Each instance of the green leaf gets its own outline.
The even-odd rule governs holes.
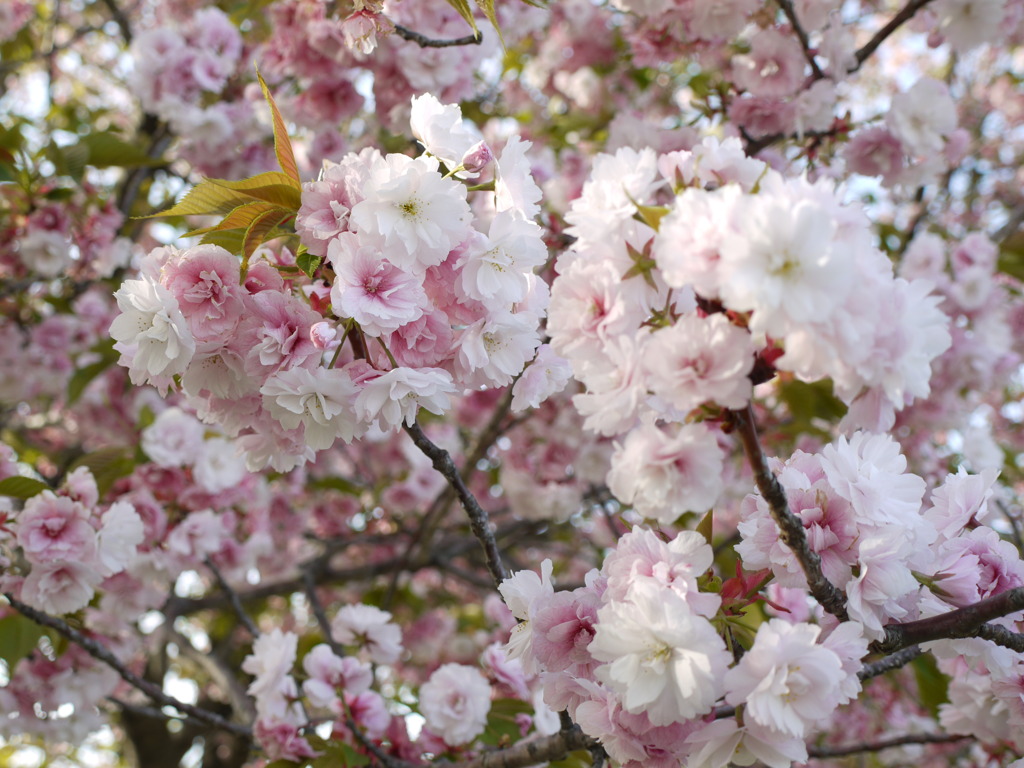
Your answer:
[[[324,753],[312,761],[311,768],[355,768],[371,764],[369,756],[362,754],[350,745],[339,742],[330,742],[324,748]]]
[[[713,509],[710,509],[704,516],[696,528],[696,531],[702,535],[706,542],[710,545],[712,544],[713,522]]]
[[[81,466],[87,467],[95,478],[101,499],[106,494],[117,480],[132,473],[136,465],[131,449],[124,447],[111,446],[86,454],[75,461],[68,470],[71,471]]]
[[[246,230],[243,240],[242,254],[243,258],[242,267],[242,275],[246,274],[250,257],[261,244],[267,239],[269,234],[286,221],[293,217],[293,212],[277,209],[263,213],[256,217]]]
[[[934,718],[938,717],[939,706],[948,701],[948,687],[950,679],[939,670],[934,658],[929,654],[925,654],[918,657],[911,662],[918,688],[918,701]]]
[[[1005,239],[1000,245],[997,266],[997,270],[1024,282],[1024,231],[1018,231]]]
[[[475,21],[472,8],[469,4],[468,0],[447,0],[450,6],[457,11],[460,15],[470,26],[475,34],[480,34]]]
[[[308,277],[312,278],[317,270],[323,262],[323,257],[313,255],[307,251],[302,253],[297,256],[296,261],[297,265]]]
[[[358,496],[362,490],[358,485],[348,479],[336,476],[313,479],[308,482],[307,486],[312,489],[329,490],[336,490],[347,495]]]
[[[582,750],[578,750],[568,754],[566,757],[561,760],[549,763],[549,768],[591,768],[594,764],[594,758],[588,751]]]
[[[489,22],[491,23],[497,33],[503,49],[507,49],[497,18],[495,6],[495,0],[476,0],[477,4],[484,13]]]
[[[113,365],[117,358],[117,356],[112,358],[106,357],[77,370],[72,376],[68,383],[67,392],[67,405],[70,406],[77,402],[90,383]]]
[[[292,147],[283,118],[262,76],[257,69],[257,76],[264,96],[272,112],[275,153],[280,167],[283,172],[291,181],[296,189],[302,189]]]
[[[89,383],[106,370],[119,359],[119,353],[114,350],[114,343],[112,339],[107,339],[94,346],[91,351],[100,355],[100,359],[77,370],[69,380],[67,392],[67,405],[72,405],[78,400]]]
[[[22,476],[13,476],[0,480],[0,496],[6,496],[21,499],[27,499],[52,488],[46,483],[36,479]]]
[[[160,165],[165,164],[165,159],[151,157],[140,147],[123,139],[114,133],[108,131],[90,133],[80,139],[79,144],[88,150],[87,164],[96,168],[119,167],[125,168],[132,167]]]
[[[516,741],[521,737],[519,725],[516,719],[516,715],[533,713],[533,707],[529,704],[517,699],[504,698],[493,700],[488,716],[486,727],[480,739],[483,743],[494,746],[507,742],[511,743]]]
[[[285,210],[273,204],[261,201],[251,201],[238,206],[226,215],[222,221],[213,226],[196,229],[186,233],[182,237],[191,237],[203,235],[211,232],[235,229],[246,230],[257,216],[268,211],[279,210]]]
[[[142,219],[175,216],[227,214],[239,206],[253,201],[252,196],[235,191],[207,180],[202,182],[192,189],[176,204],[167,210],[147,216],[137,217]]]
[[[214,244],[226,249],[233,254],[237,254],[241,253],[244,236],[244,230],[238,229],[223,231],[215,231],[207,233],[201,240],[201,244]]]
[[[781,399],[787,406],[792,418],[785,428],[786,432],[793,435],[808,431],[821,435],[827,433],[818,424],[822,422],[833,423],[839,421],[846,412],[847,408],[833,393],[833,386],[831,380],[826,379],[812,383],[808,383],[796,380],[786,381],[779,384],[778,392]]]
[[[44,628],[20,614],[12,614],[0,620],[0,659],[6,662],[9,674],[12,672],[16,663],[30,654],[35,650],[39,639],[45,632]]]
[[[80,143],[61,146],[52,143],[46,150],[46,154],[54,165],[57,175],[69,176],[76,181],[80,181],[84,175],[85,168],[88,161],[89,150],[86,146]]]
[[[301,206],[301,189],[293,186],[285,175],[276,171],[269,171],[250,178],[239,181],[235,181],[220,179],[206,179],[205,181],[220,187],[243,194],[253,199],[260,200],[277,205],[294,213],[298,211]]]
[[[666,206],[652,206],[637,204],[638,213],[643,221],[656,231],[658,231],[660,226],[660,221],[669,213],[670,208]]]

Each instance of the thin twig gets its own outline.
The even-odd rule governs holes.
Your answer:
[[[466,455],[460,475],[464,483],[468,483],[479,462],[497,439],[507,428],[504,424],[510,410],[513,398],[512,387],[510,386],[479,437]],[[415,550],[426,542],[427,547],[443,516],[455,498],[455,490],[449,483],[434,500],[423,517],[421,524],[402,555],[411,561]],[[396,571],[391,580],[384,602],[385,607],[391,603],[397,590],[398,581],[401,571]]]
[[[125,13],[117,4],[114,0],[101,0],[110,12],[113,19],[119,28],[126,44],[130,46],[133,39],[133,35],[130,23]]]
[[[440,48],[473,45],[480,45],[483,40],[483,34],[479,31],[472,35],[453,39],[433,39],[398,24],[394,24],[394,30],[397,35],[405,40],[413,42],[425,48]]]
[[[64,620],[39,611],[21,602],[8,593],[3,594],[13,608],[37,623],[51,628],[81,647],[93,657],[111,667],[127,682],[163,706],[170,706],[198,720],[239,735],[251,738],[252,733],[249,727],[228,721],[219,715],[189,704],[167,694],[157,685],[140,677],[129,669],[106,647],[67,624]]]
[[[794,553],[804,572],[810,592],[826,611],[842,621],[848,621],[845,595],[829,581],[822,571],[820,556],[809,546],[802,521],[790,509],[786,493],[769,467],[757,435],[752,406],[748,405],[746,410],[731,412],[747,458],[754,474],[756,485],[769,507],[770,512],[779,529],[780,540]]]
[[[227,594],[232,608],[244,627],[246,628],[252,638],[255,639],[259,637],[261,633],[253,621],[245,611],[242,605],[237,591],[232,588],[218,568],[208,556],[204,562],[213,574],[221,590]]]
[[[850,72],[856,72],[881,44],[901,26],[912,18],[917,12],[932,0],[912,0],[902,9],[864,45],[856,51],[855,56],[857,64]]]
[[[804,55],[812,70],[815,80],[823,79],[824,74],[815,60],[814,54],[810,46],[809,37],[798,18],[791,0],[775,0],[778,4],[789,21],[800,42]]]
[[[1014,632],[1001,625],[985,623],[979,626],[973,636],[991,641],[996,644],[1010,649],[1020,653],[1024,653],[1024,634]]]
[[[330,624],[324,608],[316,592],[316,585],[314,576],[311,570],[307,569],[302,572],[307,597],[315,617],[327,644],[337,656],[345,656],[344,648],[333,638]]]
[[[808,747],[808,756],[817,758],[846,756],[870,752],[876,752],[895,747],[916,744],[948,744],[975,738],[967,735],[933,734],[911,734],[894,737],[876,742],[835,747]]]
[[[222,656],[212,652],[203,652],[197,649],[188,638],[172,629],[166,632],[166,638],[176,644],[181,655],[190,660],[209,675],[211,680],[224,691],[231,705],[236,712],[244,713],[249,721],[255,720],[256,715],[254,703],[237,677],[234,669],[229,668]]]
[[[469,491],[458,470],[447,451],[434,444],[425,434],[417,422],[410,426],[406,426],[405,430],[419,449],[430,459],[435,469],[443,475],[453,487],[469,518],[472,531],[483,548],[488,569],[496,586],[500,585],[508,576],[501,560],[501,555],[491,529],[488,514],[479,504],[474,495]]]
[[[128,712],[146,717],[167,721],[168,720],[176,720],[183,723],[189,723],[200,726],[199,722],[196,719],[186,716],[174,714],[170,714],[159,708],[135,704],[124,701],[114,696],[108,696],[107,700],[121,709]],[[205,728],[207,724],[202,723],[201,727]]]
[[[865,665],[858,673],[858,677],[862,682],[893,670],[901,668],[915,659],[924,652],[919,646],[915,645]]]
[[[378,762],[386,768],[422,768],[422,764],[409,762],[390,755],[366,736],[362,732],[354,721],[350,714],[346,714],[345,719],[346,726],[360,744],[377,758]],[[346,701],[346,712],[349,709]]]
[[[872,652],[890,653],[919,643],[943,639],[981,637],[1018,651],[1024,651],[1024,636],[1001,627],[987,624],[991,620],[1024,611],[1024,587],[1017,587],[980,601],[974,604],[931,617],[902,624],[889,624],[884,627],[885,635],[884,640],[874,642],[871,647]]]
[[[551,735],[517,743],[512,747],[484,754],[472,760],[439,764],[445,768],[524,768],[562,759],[570,753],[579,750],[590,750],[600,743],[583,733],[579,727],[575,725],[568,729]]]
[[[375,562],[365,563],[346,568],[331,568],[329,562],[340,550],[334,549],[298,565],[297,571],[309,570],[317,583],[340,583],[370,579],[397,571],[415,571],[428,565],[432,557],[457,557],[479,546],[476,538],[469,536],[452,536],[431,549],[427,556],[408,562],[400,555]],[[162,610],[169,619],[206,610],[223,608],[228,602],[228,596],[221,592],[199,598],[169,597]],[[305,577],[299,576],[261,584],[238,594],[243,604],[273,596],[304,591]],[[508,537],[517,541],[524,535],[536,532],[537,522],[517,520],[499,528],[495,536],[498,540]]]

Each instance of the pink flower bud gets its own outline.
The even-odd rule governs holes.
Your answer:
[[[314,346],[320,350],[329,350],[338,347],[337,334],[337,329],[325,320],[312,325],[310,329],[310,338]]]
[[[493,153],[484,141],[480,141],[468,150],[467,150],[462,159],[462,164],[466,171],[473,174],[477,174],[483,171],[493,159]]]

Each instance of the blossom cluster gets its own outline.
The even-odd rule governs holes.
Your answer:
[[[3,591],[17,593],[24,602],[43,611],[58,614],[70,613],[85,607],[105,580],[122,572],[133,562],[144,537],[144,525],[134,506],[125,500],[101,506],[95,480],[89,470],[83,467],[69,474],[64,485],[57,492],[45,491],[29,498],[8,529],[0,529],[0,541],[12,536],[27,567],[20,576],[10,572],[3,574]]]
[[[885,624],[931,616],[970,604],[1024,584],[1024,563],[1016,549],[987,524],[995,517],[989,506],[997,474],[991,469],[973,476],[962,471],[947,476],[924,503],[925,481],[906,470],[906,461],[892,437],[857,432],[849,440],[841,438],[816,455],[797,451],[790,459],[773,465],[793,512],[802,522],[810,548],[819,555],[824,576],[848,595],[847,611],[870,639],[882,639]],[[740,541],[736,548],[748,569],[770,568],[781,588],[807,589],[806,578],[788,547],[779,540],[778,530],[762,496],[748,495],[741,506]],[[1012,627],[1014,618],[999,620]]]
[[[539,195],[525,158],[528,144],[512,136],[498,157],[462,123],[459,109],[425,95],[413,103],[413,130],[428,152],[416,158],[367,150],[326,165],[319,180],[305,184],[295,226],[305,250],[326,260],[325,276],[302,292],[267,260],[255,261],[243,277],[238,259],[217,245],[157,249],[147,256],[139,279],[127,281],[115,295],[121,312],[110,328],[134,384],[152,383],[165,390],[179,377],[183,391],[203,420],[218,424],[245,449],[249,468],[290,469],[340,439],[348,442],[371,431],[387,432],[414,421],[418,407],[443,415],[459,390],[506,386],[522,371],[540,345],[538,326],[548,303],[547,285],[533,273],[548,257],[535,217]],[[522,408],[565,385],[567,376],[542,363],[521,387]],[[467,200],[466,185],[451,174],[477,175],[492,166],[494,192],[473,211]],[[441,174],[441,161],[451,166],[449,175]]]
[[[721,594],[703,590],[713,559],[712,549],[699,533],[684,531],[668,542],[649,529],[637,527],[621,538],[600,569],[588,574],[585,586],[569,591],[554,591],[549,560],[544,563],[540,573],[519,571],[499,587],[519,624],[513,629],[507,653],[540,681],[545,702],[554,710],[566,709],[585,732],[599,739],[613,760],[625,767],[691,765],[719,767],[752,756],[776,768],[807,759],[805,740],[842,704],[854,699],[861,689],[856,673],[868,646],[857,622],[843,623],[824,634],[818,625],[776,618],[759,626],[750,649],[737,660],[719,634],[728,613]]]
[[[567,215],[576,243],[558,259],[548,323],[552,347],[567,358],[586,392],[573,399],[588,428],[607,436],[624,435],[607,480],[613,492],[644,515],[668,524],[683,512],[710,509],[720,492],[722,455],[713,430],[702,424],[681,423],[704,405],[741,410],[751,399],[754,366],[790,372],[806,382],[830,377],[838,396],[851,406],[847,425],[884,429],[892,425],[897,410],[929,393],[930,363],[950,345],[948,323],[926,281],[895,278],[889,260],[874,247],[867,220],[858,207],[842,205],[831,182],[787,178],[743,154],[738,141],[707,139],[692,150],[658,155],[652,150],[625,150],[596,158],[592,175]]]
[[[314,712],[327,711],[335,721],[334,727],[344,732],[355,726],[370,739],[379,740],[386,736],[407,738],[403,721],[389,712],[384,698],[374,689],[378,684],[377,665],[394,665],[403,653],[402,633],[388,612],[369,605],[355,604],[342,607],[330,623],[330,643],[317,644],[302,656],[302,668],[305,674],[300,688],[291,672],[297,660],[297,634],[278,630],[259,636],[241,668],[255,677],[247,692],[255,699],[257,717],[254,730],[256,738],[271,759],[299,760],[317,754],[301,732],[308,726],[308,714],[298,702],[302,696]],[[428,733],[421,738],[454,747],[472,743],[483,731],[491,703],[491,685],[478,669],[464,664],[446,663],[435,669],[419,691],[419,709],[425,720]],[[355,650],[353,655],[337,655],[344,649]]]
[[[860,625],[867,639],[881,640],[886,625],[934,617],[1024,585],[1024,564],[1019,551],[991,526],[996,520],[996,471],[948,474],[925,501],[925,480],[909,472],[896,443],[889,437],[858,432],[849,439],[842,438],[815,454],[798,451],[786,462],[773,461],[773,469],[786,493],[790,510],[801,520],[809,546],[819,556],[824,576],[846,594],[849,617]],[[1024,746],[1015,727],[1021,723],[1020,655],[1007,648],[976,639],[935,641],[926,645],[952,679],[949,703],[943,705],[939,722],[952,733],[972,734],[988,744],[1013,743],[1018,750]],[[779,586],[776,595],[806,595],[807,582],[790,549],[782,543],[763,497],[754,493],[742,502],[741,540],[736,549],[747,569],[769,568]],[[1019,633],[1024,615],[1019,612],[993,620],[995,624]]]

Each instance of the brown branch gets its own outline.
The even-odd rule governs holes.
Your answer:
[[[574,725],[571,729],[561,731],[551,735],[517,743],[511,747],[494,752],[486,753],[468,761],[442,763],[443,768],[524,768],[562,759],[572,752],[578,750],[590,750],[599,745],[597,741],[583,733],[579,727]]]
[[[897,652],[871,663],[865,665],[858,673],[858,677],[862,682],[893,670],[901,668],[915,659],[923,653],[919,646],[915,645]]]
[[[230,704],[236,712],[244,713],[250,721],[255,719],[256,713],[253,699],[249,697],[243,685],[236,676],[235,670],[229,667],[224,657],[215,652],[202,652],[193,645],[191,640],[171,628],[165,637],[177,645],[180,655],[188,659],[205,672],[216,685],[223,690]]]
[[[133,35],[130,23],[126,15],[115,0],[102,0],[103,4],[106,5],[119,29],[126,44],[130,46],[133,39]]]
[[[870,649],[874,652],[891,653],[919,643],[943,639],[981,637],[1013,649],[1024,652],[1024,636],[1001,627],[987,624],[991,620],[1024,611],[1024,587],[1011,589],[968,606],[924,619],[906,623],[885,625],[885,639],[873,643]]]
[[[753,472],[758,490],[767,503],[771,514],[779,529],[780,540],[794,553],[804,572],[810,592],[826,611],[842,621],[849,621],[845,605],[846,599],[842,592],[829,582],[822,571],[820,557],[808,544],[802,521],[790,510],[786,493],[769,467],[757,435],[752,406],[748,405],[745,411],[731,411],[736,429]]]
[[[316,593],[316,586],[315,579],[311,570],[307,569],[302,572],[307,597],[309,600],[315,617],[327,644],[337,656],[345,656],[344,648],[333,638],[329,621],[322,603]]]
[[[204,562],[213,574],[220,588],[228,597],[232,608],[242,624],[249,633],[254,640],[260,636],[260,632],[252,620],[245,611],[242,605],[237,591],[232,588],[218,568],[208,556]]]
[[[912,0],[902,9],[862,47],[855,52],[857,66],[849,72],[856,72],[881,44],[901,26],[915,15],[917,11],[926,5],[932,0]]]
[[[817,80],[824,78],[824,74],[816,62],[810,44],[808,35],[798,18],[791,0],[775,0],[789,21],[800,42],[804,55],[812,70],[814,79]]]
[[[483,549],[488,569],[496,586],[500,585],[507,577],[507,573],[502,563],[501,556],[489,520],[488,514],[480,505],[468,488],[448,452],[433,443],[424,433],[417,422],[410,426],[406,426],[405,430],[419,449],[430,459],[435,469],[445,477],[453,488],[469,518],[472,531]]]
[[[157,685],[141,677],[129,669],[106,647],[67,624],[64,620],[39,611],[21,602],[8,593],[3,594],[12,607],[28,618],[43,626],[50,627],[69,640],[82,648],[94,658],[110,666],[128,683],[145,694],[155,702],[163,706],[171,706],[195,719],[238,735],[251,738],[252,733],[249,727],[228,721],[219,715],[189,704],[167,694]]]
[[[472,45],[480,45],[483,40],[483,34],[479,31],[472,35],[453,39],[433,39],[398,24],[394,24],[394,30],[397,35],[405,40],[417,43],[420,47],[429,48],[439,48]]]
[[[834,747],[808,747],[808,756],[818,758],[847,756],[869,752],[876,752],[895,747],[916,744],[948,744],[974,738],[973,736],[963,735],[937,734],[911,734],[884,739],[878,742]]]
[[[1001,625],[993,624],[983,624],[977,628],[973,636],[991,641],[996,644],[1020,653],[1024,653],[1024,634],[1014,632]]]
[[[513,398],[511,385],[492,415],[487,425],[465,457],[462,469],[459,473],[464,483],[468,482],[478,463],[497,439],[508,428],[504,423],[510,411]],[[444,514],[455,499],[455,490],[451,484],[447,484],[434,500],[422,518],[422,522],[403,553],[403,557],[411,561],[415,550],[426,542],[430,541]],[[390,605],[396,592],[400,571],[396,571],[392,579],[384,601],[385,607]]]

